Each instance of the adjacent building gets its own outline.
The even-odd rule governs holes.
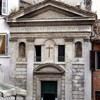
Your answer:
[[[1,43],[0,52],[0,82],[9,83],[27,90],[27,100],[66,100],[90,100],[94,98],[92,94],[92,82],[91,78],[93,74],[91,74],[90,65],[90,51],[92,47],[91,42],[91,37],[93,33],[93,27],[96,19],[96,15],[90,12],[91,10],[91,0],[65,0],[67,1],[61,0],[36,0],[38,1],[32,0],[16,0],[16,2],[9,0],[1,0],[0,3],[0,15],[1,13],[0,27],[2,27],[2,30],[0,30],[0,45]],[[98,100],[97,98],[93,100]]]
[[[99,18],[96,22],[94,29],[94,31],[91,38],[92,48],[90,55],[90,60],[91,58],[90,63],[90,67],[92,74],[92,92],[93,100],[99,100],[100,98],[100,60],[99,62],[100,56],[100,22]]]

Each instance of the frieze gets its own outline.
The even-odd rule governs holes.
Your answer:
[[[28,32],[26,33],[27,32],[23,33],[16,33],[18,32],[11,34],[13,37],[24,38],[26,38],[27,41],[27,36],[33,38],[33,39],[38,38],[64,38],[65,39],[67,37],[82,38],[86,37],[89,38],[90,38],[91,32],[90,34],[86,32],[85,33],[83,32],[84,33],[73,32],[75,33],[71,32],[73,33],[66,33],[68,34],[64,33],[56,32],[58,33],[54,32],[56,33],[34,33],[33,35],[33,32],[29,33]],[[29,40],[29,39],[28,38],[28,40]],[[68,38],[68,40],[69,40],[69,39]]]
[[[79,26],[41,26],[27,27],[13,27],[11,28],[11,32],[73,32],[71,31],[76,32],[81,32],[82,31],[91,32],[91,26],[89,25],[84,26],[86,25],[81,26],[83,25]]]
[[[11,37],[9,40],[13,42],[16,42],[18,39],[18,37]]]
[[[35,38],[32,37],[28,37],[26,38],[28,42],[34,42]]]
[[[68,37],[64,38],[65,42],[72,42],[74,39],[74,37]]]

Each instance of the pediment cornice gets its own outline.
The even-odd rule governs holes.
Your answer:
[[[33,5],[30,7],[26,9],[22,10],[19,11],[15,13],[10,15],[10,17],[9,15],[7,19],[9,23],[10,22],[16,22],[18,21],[16,20],[21,21],[24,19],[26,20],[26,18],[28,22],[29,19],[32,19],[33,21],[34,17],[34,16],[38,15],[49,10],[55,11],[56,12],[60,14],[64,14],[66,17],[64,18],[73,17],[71,18],[78,17],[79,20],[79,17],[84,17],[82,18],[87,17],[96,17],[96,14],[83,10],[76,7],[71,6],[67,4],[65,4],[61,2],[53,0],[44,0],[44,1],[37,4]],[[36,18],[35,19],[36,21]],[[20,19],[22,20],[19,20]]]

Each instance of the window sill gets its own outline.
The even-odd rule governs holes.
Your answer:
[[[4,15],[0,14],[0,19],[4,18]]]
[[[100,69],[96,69],[94,70],[100,72]]]
[[[82,58],[74,58],[73,63],[78,64],[82,64],[80,63],[84,64],[84,59]]]
[[[84,62],[73,62],[72,65],[84,65]]]
[[[34,64],[44,64],[44,62],[34,62]]]
[[[27,64],[27,62],[22,62],[24,61],[20,62],[16,62],[17,66],[19,63],[19,65],[22,64]]]
[[[54,62],[57,64],[67,64],[64,62]]]
[[[10,58],[10,55],[0,55],[0,58]]]

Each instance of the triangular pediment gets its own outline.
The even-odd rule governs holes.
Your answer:
[[[9,18],[12,19],[17,19],[15,20],[20,19],[18,20],[23,19],[27,19],[25,20],[30,19],[53,19],[62,18],[77,17],[87,17],[92,16],[92,17],[96,15],[90,12],[88,12],[84,10],[80,9],[76,7],[71,6],[58,1],[52,0],[44,0],[44,1],[37,4],[33,5],[30,7],[21,11],[19,11],[15,13],[10,15]]]
[[[30,15],[28,15],[32,17],[30,18],[37,19],[46,19],[59,18],[66,18],[66,15],[59,12],[57,12],[53,10],[49,9],[49,10],[43,12],[37,15],[32,15],[34,16]],[[28,17],[27,15],[25,18]],[[68,16],[69,18],[69,15]],[[23,17],[22,16],[22,18],[23,18]]]

